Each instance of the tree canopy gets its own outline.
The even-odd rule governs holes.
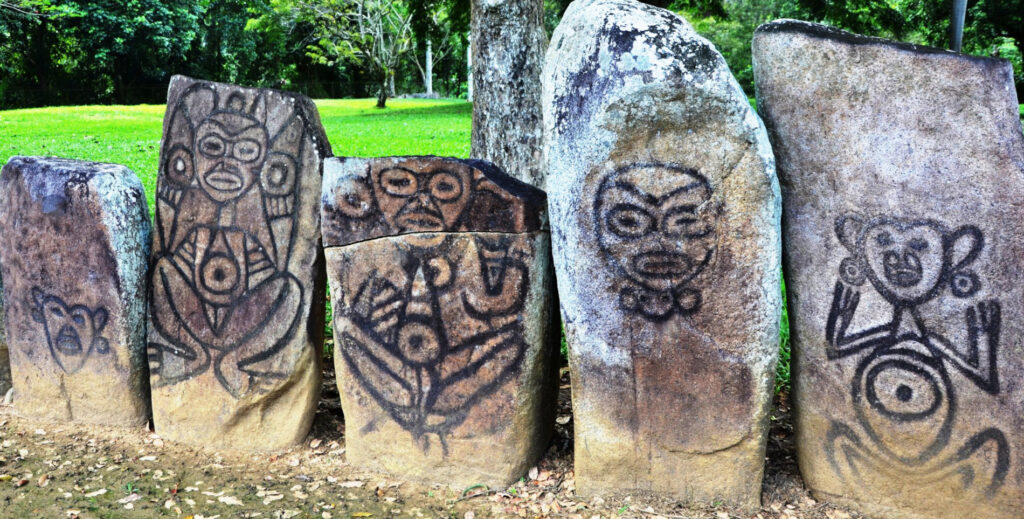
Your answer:
[[[434,84],[443,95],[460,96],[466,93],[470,0],[0,0],[0,108],[68,104],[162,102],[170,76],[179,73],[212,80],[291,89],[317,97],[362,97],[379,95],[385,75],[398,92],[423,92],[427,41],[432,42]],[[683,14],[720,49],[743,87],[753,94],[750,41],[757,25],[782,16],[822,22],[855,32],[948,48],[951,0],[645,0]],[[1006,58],[1013,63],[1019,96],[1024,97],[1024,69],[1021,50],[1024,43],[1024,0],[969,0],[963,40],[964,53]],[[368,40],[351,18],[353,12],[386,5],[401,16],[377,19],[387,23],[388,33]],[[552,32],[570,0],[544,0],[546,29]],[[371,43],[384,43],[393,51],[385,63],[373,56]],[[325,5],[338,17],[323,16]]]

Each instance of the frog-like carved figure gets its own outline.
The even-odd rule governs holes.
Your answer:
[[[155,388],[194,378],[210,370],[225,389],[236,398],[264,391],[289,371],[277,357],[299,325],[303,295],[299,281],[287,271],[294,236],[296,192],[301,174],[298,170],[305,126],[299,111],[269,122],[264,94],[235,91],[223,98],[213,86],[201,83],[188,88],[174,105],[161,158],[160,182],[158,188],[158,244],[152,271],[151,316],[160,338],[149,343],[150,366]]]
[[[1003,432],[995,428],[986,428],[955,449],[950,443],[957,416],[957,393],[948,369],[952,367],[985,392],[994,395],[999,393],[997,362],[1001,316],[998,300],[983,301],[966,309],[964,317],[968,344],[962,349],[927,324],[921,307],[948,291],[957,298],[970,298],[981,288],[978,276],[968,268],[978,258],[984,246],[983,234],[976,226],[966,225],[953,230],[936,220],[883,217],[866,220],[852,215],[837,219],[835,233],[852,255],[842,261],[826,325],[827,357],[836,360],[867,352],[860,360],[852,381],[851,395],[860,430],[839,422],[833,422],[826,441],[826,452],[839,477],[857,477],[869,469],[899,477],[909,475],[922,484],[957,477],[965,490],[977,488],[990,495],[1002,485],[1009,467],[1009,447]],[[855,331],[850,329],[860,305],[860,288],[866,281],[892,307],[891,320]]]

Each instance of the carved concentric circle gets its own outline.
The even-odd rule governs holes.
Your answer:
[[[172,184],[179,188],[186,187],[191,184],[194,174],[195,169],[194,158],[191,150],[180,144],[176,144],[171,149],[167,155],[164,164],[165,178]]]
[[[260,179],[262,187],[267,194],[272,195],[280,196],[292,194],[294,189],[296,180],[298,167],[296,161],[290,156],[283,153],[275,152],[270,154],[263,166]]]
[[[222,253],[208,255],[204,260],[201,267],[201,281],[205,289],[215,294],[225,294],[230,293],[236,289],[241,281],[241,267],[234,258]]]
[[[437,334],[432,328],[421,322],[414,322],[403,325],[398,334],[398,346],[402,355],[413,365],[423,365],[430,364],[438,360],[441,355],[441,342]]]

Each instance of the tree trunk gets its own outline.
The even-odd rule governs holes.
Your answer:
[[[433,93],[432,80],[433,59],[432,50],[432,43],[429,39],[426,43],[425,68],[425,86],[426,94],[430,95]]]
[[[388,76],[388,80],[389,94],[392,98],[396,96],[395,83],[395,76],[394,72],[389,72]]]
[[[543,25],[543,0],[472,0],[471,30],[473,102],[472,156],[491,161],[514,177],[543,189],[545,184],[540,162],[543,132],[540,80],[547,40]]]
[[[386,69],[382,75],[380,81],[376,107],[381,109],[386,108],[386,101],[388,97],[388,79],[390,75]]]
[[[474,101],[474,78],[472,66],[472,34],[469,40],[471,45],[466,49],[468,78],[467,83],[467,101],[471,103]]]

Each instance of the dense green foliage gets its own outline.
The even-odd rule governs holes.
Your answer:
[[[170,75],[181,74],[212,80],[301,91],[315,97],[359,97],[377,94],[378,81],[372,63],[351,54],[332,61],[324,59],[321,20],[290,0],[6,0],[0,3],[0,108],[105,103],[127,104],[163,101]],[[450,35],[453,49],[435,63],[435,89],[453,96],[463,91],[466,78],[465,33]],[[422,92],[422,80],[414,63],[423,56],[422,51],[410,53],[395,72],[398,92]]]
[[[949,47],[949,30],[952,5],[950,0],[672,0],[669,7],[687,17],[699,32],[713,42],[723,55],[737,79],[750,96],[754,93],[751,60],[751,36],[758,25],[774,19],[792,18],[821,22],[857,33],[940,47]],[[963,53],[999,57],[1010,60],[1014,68],[1018,95],[1024,100],[1024,65],[1021,58],[1024,45],[1024,0],[969,0],[963,40]]]
[[[423,92],[427,40],[432,43],[435,91],[454,98],[466,94],[470,0],[315,0],[1,0],[0,5],[0,108],[107,103],[163,102],[169,76],[176,74],[256,86],[271,86],[306,93],[314,97],[361,97],[377,95],[384,80],[393,78],[396,93]],[[754,93],[749,43],[755,27],[774,18],[787,17],[823,22],[860,33],[943,47],[948,46],[951,0],[645,0],[682,13],[719,48],[748,95]],[[1021,46],[1024,41],[1024,0],[970,0],[968,6],[963,49],[966,53],[1004,57],[1013,63],[1019,92],[1024,96],[1024,69]],[[389,25],[396,34],[368,37],[365,28],[354,22],[358,6],[394,5],[401,19]],[[547,31],[554,29],[570,0],[544,0]],[[366,49],[381,48],[380,41],[401,42],[398,54],[383,67]]]

